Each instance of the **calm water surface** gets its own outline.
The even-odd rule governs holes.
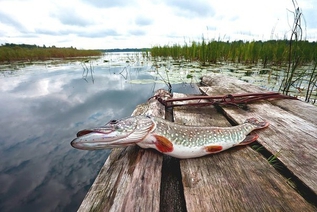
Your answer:
[[[139,58],[128,65],[122,55],[108,55],[106,59],[111,62],[104,62],[105,57],[91,63],[93,70],[93,79],[90,74],[90,63],[70,62],[66,64],[48,65],[31,65],[15,71],[0,71],[0,211],[76,211],[109,154],[109,150],[97,151],[84,151],[73,149],[69,143],[80,129],[104,125],[108,120],[129,116],[138,104],[144,102],[153,95],[153,91],[161,88],[165,88],[164,84],[130,84],[126,79],[150,79],[154,77],[148,74],[151,64],[146,62],[140,63]],[[189,85],[175,85],[173,91],[192,93],[197,92]],[[84,66],[88,72],[87,76],[83,74]],[[124,67],[127,71],[123,74]]]

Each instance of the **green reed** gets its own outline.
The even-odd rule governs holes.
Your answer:
[[[176,60],[183,59],[191,61],[199,61],[203,64],[206,63],[229,62],[235,62],[245,64],[255,64],[261,62],[263,66],[274,65],[282,66],[288,63],[289,44],[290,40],[280,40],[258,41],[238,41],[228,42],[212,40],[208,41],[203,38],[202,41],[193,41],[190,43],[185,42],[184,45],[175,44],[170,46],[166,45],[162,46],[155,46],[151,48],[151,55],[154,57],[171,57]],[[301,64],[314,62],[316,59],[315,55],[317,47],[317,42],[299,41],[298,40],[296,49],[298,57],[301,57]]]
[[[263,68],[277,67],[286,72],[281,71],[280,74],[286,78],[282,81],[282,83],[280,90],[284,93],[289,94],[290,89],[301,89],[302,82],[310,78],[308,83],[305,82],[306,101],[309,102],[313,91],[315,92],[317,86],[316,82],[317,78],[316,66],[313,70],[300,69],[305,65],[312,66],[317,63],[317,43],[303,40],[298,40],[295,42],[288,40],[251,41],[232,41],[234,42],[215,40],[207,40],[203,37],[200,41],[187,42],[183,45],[159,46],[154,46],[151,50],[151,54],[154,59],[160,57],[164,59],[171,58],[175,60],[184,60],[189,62],[194,61],[199,61],[203,65],[222,63],[237,63],[247,65],[257,65],[262,64]],[[292,47],[290,50],[290,44],[292,42]]]
[[[20,45],[14,44],[7,44],[0,46],[0,63],[12,62],[19,61],[30,61],[45,60],[55,58],[62,59],[74,57],[100,56],[101,56],[102,52],[95,50],[79,50],[73,47],[67,48],[58,48],[53,46],[51,47],[44,47],[46,46],[41,47],[34,45],[28,45],[24,44]]]

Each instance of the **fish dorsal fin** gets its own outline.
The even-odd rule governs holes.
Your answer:
[[[172,152],[174,148],[173,147],[172,141],[171,143],[166,137],[155,134],[156,135],[153,135],[155,138],[156,139],[155,144],[156,148],[161,152],[165,153],[166,152]]]

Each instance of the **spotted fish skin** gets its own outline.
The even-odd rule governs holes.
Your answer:
[[[243,124],[231,127],[190,126],[177,124],[157,117],[152,117],[153,122],[156,124],[155,130],[151,133],[165,138],[163,142],[167,143],[168,141],[172,143],[173,149],[172,151],[164,152],[160,152],[179,158],[191,158],[200,157],[209,154],[217,153],[238,145],[246,145],[256,140],[259,137],[255,134],[247,136],[251,131],[264,128],[268,126],[268,122],[260,122],[253,118],[246,120]],[[142,143],[153,143],[153,139],[150,135],[148,138],[137,144],[142,147]],[[155,148],[152,144],[149,148]],[[146,148],[145,144],[144,148]]]
[[[181,125],[167,122],[167,121],[155,118],[155,122],[157,123],[155,132],[168,138],[172,143],[188,147],[194,147],[212,144],[222,143],[230,143],[244,140],[246,134],[250,133],[253,130],[257,128],[253,125],[248,123],[232,127],[211,127],[191,126]]]
[[[243,124],[231,127],[187,126],[174,123],[157,117],[143,116],[135,116],[124,119],[111,121],[102,127],[89,130],[83,130],[77,133],[78,138],[74,139],[71,143],[72,146],[79,149],[86,149],[90,150],[129,146],[130,145],[138,145],[143,148],[153,148],[164,154],[170,155],[174,157],[182,159],[200,157],[209,154],[217,153],[238,145],[245,145],[254,141],[259,137],[255,134],[247,135],[254,130],[261,129],[267,127],[270,123],[263,121],[261,122],[253,118],[248,119]]]

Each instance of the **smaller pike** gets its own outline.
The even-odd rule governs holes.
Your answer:
[[[246,145],[256,140],[259,136],[255,134],[248,135],[251,131],[264,128],[268,126],[269,122],[261,122],[253,118],[247,119],[243,124],[231,127],[215,127],[187,126],[174,123],[157,117],[143,116],[135,116],[124,119],[118,120],[112,120],[102,127],[98,128],[79,131],[76,138],[70,143],[74,148],[86,150],[91,150],[104,149],[129,146],[136,144],[143,148],[153,148],[164,154],[170,155],[174,157],[182,159],[200,157],[208,154],[217,153],[232,147],[239,145]]]

